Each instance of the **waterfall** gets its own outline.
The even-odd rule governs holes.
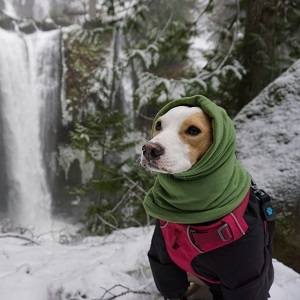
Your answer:
[[[2,210],[7,209],[6,215],[17,225],[33,227],[40,232],[51,229],[51,196],[49,184],[48,160],[46,144],[53,139],[49,133],[57,114],[57,107],[60,84],[59,68],[60,64],[60,31],[39,32],[29,35],[22,35],[0,29],[0,131],[1,135],[0,142],[0,180],[5,181],[0,184],[0,200]]]

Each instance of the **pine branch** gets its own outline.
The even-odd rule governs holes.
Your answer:
[[[236,43],[238,34],[238,29],[240,21],[240,11],[239,0],[236,0],[236,16],[235,25],[232,42],[228,51],[226,55],[217,67],[210,73],[205,76],[199,77],[203,80],[206,80],[210,78],[218,72],[224,65],[233,51],[235,43]]]

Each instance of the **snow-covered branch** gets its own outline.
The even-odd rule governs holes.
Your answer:
[[[240,22],[240,11],[239,0],[236,0],[236,19],[233,26],[234,26],[234,29],[232,41],[227,53],[217,67],[211,72],[207,74],[203,74],[203,76],[200,75],[202,74],[199,74],[202,80],[206,80],[218,74],[221,70],[232,54],[233,50],[237,40],[238,35],[238,31]]]

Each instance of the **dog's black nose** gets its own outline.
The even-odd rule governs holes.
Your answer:
[[[148,162],[152,160],[158,160],[162,154],[163,155],[165,152],[165,150],[163,146],[162,146],[158,143],[148,142],[142,147],[142,151],[144,156]]]

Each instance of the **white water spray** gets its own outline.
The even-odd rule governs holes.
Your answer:
[[[41,142],[43,136],[44,120],[43,113],[51,114],[51,111],[45,112],[46,102],[44,95],[51,86],[52,75],[51,70],[51,60],[47,59],[52,44],[57,43],[58,31],[44,32],[37,32],[31,35],[20,35],[0,29],[0,86],[1,112],[0,116],[2,120],[4,145],[8,183],[8,208],[10,217],[17,225],[34,227],[37,231],[42,232],[51,228],[51,195],[47,184],[46,173],[43,160],[43,146]]]

